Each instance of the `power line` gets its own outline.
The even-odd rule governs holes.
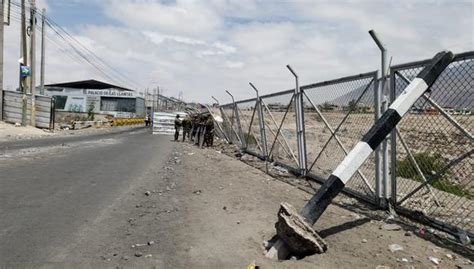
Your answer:
[[[56,38],[58,36],[54,35],[51,35],[51,34],[47,32],[46,37],[48,41],[49,41],[57,47],[59,51],[71,58],[71,59],[79,64],[83,63],[85,59],[81,53],[76,51],[72,52],[66,48],[65,44],[66,45],[70,46],[69,45],[65,40]],[[91,66],[93,67],[101,73],[103,77],[109,80],[116,81],[116,80],[111,77],[107,75],[107,73],[89,61],[88,63],[92,64]],[[21,18],[16,14],[14,13],[13,12],[14,16],[12,16],[13,20],[17,22],[21,22]],[[37,29],[40,29],[40,26],[36,26]]]
[[[120,82],[117,84],[125,84],[131,86],[141,88],[140,84],[137,83],[124,75],[119,71],[109,64],[95,53],[89,49],[87,47],[74,37],[62,27],[51,19],[40,12],[38,12],[39,15],[45,17],[46,23],[53,31],[58,40],[61,40],[67,47],[71,48],[74,53],[77,54],[82,61],[89,65],[96,70],[103,76],[109,80]],[[12,5],[20,9],[20,4],[12,1]],[[15,10],[13,11],[20,12]],[[109,70],[105,71],[104,69]]]
[[[88,52],[95,58],[100,62],[104,64],[104,65],[112,70],[118,75],[123,77],[127,79],[131,79],[129,78],[121,72],[117,70],[108,63],[101,58],[99,56],[84,45],[81,43],[69,33],[68,32],[64,30],[64,28],[60,26],[56,23],[50,19],[49,19],[46,17],[51,23],[60,28],[63,32],[80,46],[86,50]],[[138,83],[137,86],[139,86]]]

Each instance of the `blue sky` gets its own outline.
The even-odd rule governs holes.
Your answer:
[[[68,28],[72,29],[76,29],[78,25],[90,24],[99,25],[112,24],[116,24],[117,22],[107,17],[103,12],[102,6],[98,5],[96,1],[48,1],[49,10],[47,15],[59,24]]]
[[[254,82],[264,94],[293,87],[293,81],[285,67],[289,63],[299,72],[302,85],[376,70],[380,65],[379,51],[368,34],[369,29],[375,29],[388,48],[393,64],[429,58],[440,50],[449,49],[458,52],[473,50],[474,5],[472,0],[363,0],[355,1],[345,0],[281,1],[259,0],[183,0],[169,1],[147,0],[37,0],[39,5],[47,6],[50,17],[69,31],[76,39],[139,85],[135,88],[141,92],[146,88],[160,87],[165,94],[177,97],[181,91],[186,100],[207,102],[212,94],[222,100],[228,99],[224,89],[230,89],[237,99],[249,98],[254,93],[248,86],[249,81]],[[55,44],[57,37],[49,32],[50,39],[47,44],[47,63],[46,82],[51,83],[93,78],[107,80],[92,68],[72,57],[67,47]],[[18,55],[18,26],[12,25],[7,30],[6,62],[13,67],[5,71],[7,86],[14,87],[16,83],[16,63]]]

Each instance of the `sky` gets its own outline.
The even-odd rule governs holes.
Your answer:
[[[237,100],[254,97],[254,92],[247,83],[252,81],[263,94],[294,88],[294,79],[285,66],[289,63],[299,75],[301,85],[377,70],[380,65],[380,52],[368,33],[372,28],[376,31],[388,49],[392,64],[396,64],[429,58],[441,50],[448,49],[456,53],[474,49],[474,0],[450,0],[360,0],[356,1],[324,0],[174,0],[36,0],[39,8],[46,8],[47,15],[88,48],[126,76],[137,91],[159,87],[164,95],[178,97],[181,91],[184,101],[212,102],[211,96],[215,96],[222,104],[231,101],[225,90],[229,90]],[[74,80],[97,79],[116,84],[122,83],[106,79],[88,65],[67,55],[66,48],[54,44],[54,33],[49,31],[52,41],[46,40],[46,83],[56,83]],[[17,68],[19,55],[19,23],[12,22],[5,30],[5,88],[14,90],[18,84]]]

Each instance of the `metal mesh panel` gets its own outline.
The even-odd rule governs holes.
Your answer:
[[[221,107],[221,111],[222,117],[224,121],[222,125],[223,129],[227,136],[230,141],[231,142],[235,144],[240,145],[240,138],[239,138],[237,122],[235,112],[234,106],[233,104],[229,104]]]
[[[224,133],[223,124],[223,115],[221,115],[220,108],[215,106],[209,107],[208,105],[207,109],[211,114],[214,118],[214,135],[219,138],[225,140],[227,139],[226,133]]]
[[[263,152],[261,146],[261,141],[260,128],[258,122],[258,114],[256,110],[256,100],[252,100],[245,102],[239,103],[237,104],[243,136],[242,138],[246,149],[261,155]]]
[[[264,118],[265,120],[268,150],[274,160],[278,161],[298,169],[297,152],[296,125],[296,116],[293,98],[293,92],[287,92],[280,95],[262,98],[264,105]]]
[[[310,172],[323,178],[327,178],[337,166],[374,123],[374,89],[375,73],[371,73],[364,76],[324,83],[311,87],[304,87],[305,98],[304,102],[305,112],[306,145]],[[345,186],[373,199],[373,191],[375,187],[374,172],[374,160],[372,156]]]
[[[397,144],[397,153],[396,157],[397,165],[397,199],[401,206],[408,209],[421,212],[429,216],[468,231],[473,231],[474,204],[472,200],[474,193],[474,184],[472,180],[474,162],[472,156],[474,148],[472,137],[474,125],[474,119],[471,112],[474,102],[474,93],[473,89],[474,81],[474,53],[465,57],[458,57],[441,75],[432,87],[431,92],[420,98],[412,107],[409,113],[403,118],[398,127],[399,132]],[[403,69],[394,68],[394,77],[395,93],[397,97],[407,84],[403,77],[411,80],[420,72],[423,66],[416,64],[412,66],[404,65]]]

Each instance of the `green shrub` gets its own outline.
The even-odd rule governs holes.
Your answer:
[[[444,171],[442,175],[433,180],[430,180],[432,175],[436,175],[442,171],[442,170],[447,164],[440,154],[431,154],[427,152],[414,153],[414,157],[426,179],[428,180],[430,185],[439,190],[463,197],[465,196],[469,198],[472,197],[470,193],[460,185],[449,181],[448,177],[452,174],[448,171]],[[422,178],[418,174],[415,169],[408,156],[405,159],[397,161],[397,176],[412,179],[419,182],[422,182]]]
[[[445,162],[439,154],[431,154],[427,152],[422,152],[414,154],[414,158],[418,164],[422,173],[426,176],[432,175],[432,172],[437,173],[447,164]],[[403,160],[399,160],[397,164],[397,175],[402,177],[415,179],[419,182],[421,179],[415,169],[410,160],[408,156]]]

